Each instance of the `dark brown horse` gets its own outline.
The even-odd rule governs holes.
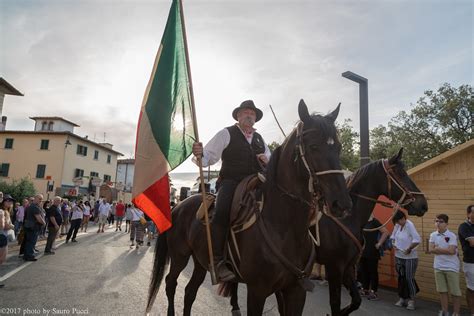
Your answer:
[[[343,219],[336,219],[350,231],[360,244],[362,244],[362,230],[369,218],[379,196],[383,195],[393,200],[393,206],[399,205],[404,207],[410,215],[423,216],[428,209],[427,201],[407,174],[401,160],[402,148],[398,154],[387,160],[382,160],[370,163],[357,170],[348,180],[348,189],[352,197],[353,207],[351,214]],[[316,248],[317,252],[316,261],[325,265],[326,275],[329,285],[331,310],[333,315],[347,315],[360,307],[361,299],[356,284],[355,271],[360,251],[355,241],[329,216],[323,215],[319,223],[319,234],[320,246]],[[237,299],[237,283],[227,284],[231,295],[231,302],[233,311],[240,310]],[[341,288],[343,284],[349,290],[351,297],[350,305],[341,310]],[[278,301],[280,313],[285,302],[278,293],[276,293]],[[315,227],[311,226],[311,232],[315,235]]]
[[[311,204],[314,195],[323,197],[330,212],[335,216],[343,217],[352,206],[343,175],[340,172],[340,156],[341,145],[338,139],[334,123],[340,108],[325,116],[309,114],[303,100],[301,99],[298,110],[301,121],[280,147],[272,154],[267,171],[267,180],[263,189],[264,206],[258,217],[256,224],[236,236],[241,258],[238,268],[242,277],[240,281],[247,284],[247,301],[248,315],[261,315],[267,297],[276,292],[280,293],[282,300],[289,303],[285,305],[283,312],[287,315],[301,315],[304,307],[306,293],[300,282],[306,278],[305,267],[311,266],[314,253],[313,244],[308,233]],[[171,259],[170,270],[166,278],[166,294],[168,298],[168,315],[174,315],[174,299],[178,276],[186,266],[190,257],[194,259],[194,272],[185,290],[183,315],[189,315],[198,290],[206,275],[209,262],[204,225],[196,219],[195,214],[201,202],[201,197],[197,195],[189,198],[174,208],[172,215],[173,227],[158,238],[147,306],[149,312],[158,292],[168,260]]]
[[[353,206],[351,215],[343,219],[338,219],[353,235],[362,245],[363,237],[362,231],[372,212],[379,196],[383,195],[394,201],[393,206],[399,205],[404,207],[410,215],[423,216],[428,209],[427,201],[405,171],[401,160],[403,149],[400,149],[399,153],[387,160],[382,160],[370,163],[357,170],[348,180],[348,188],[352,198]],[[330,301],[332,315],[347,315],[360,307],[361,299],[356,284],[356,265],[359,258],[360,249],[356,244],[332,218],[323,215],[319,223],[320,247],[316,247],[317,251],[317,262],[325,265],[326,277],[329,283]],[[342,284],[348,289],[351,297],[351,304],[341,310],[341,288]],[[314,226],[311,231],[314,233]]]

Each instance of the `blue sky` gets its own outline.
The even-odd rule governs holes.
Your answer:
[[[435,90],[445,81],[454,86],[473,83],[473,2],[468,0],[437,1],[199,1],[184,0],[184,4],[200,137],[205,143],[220,129],[234,123],[230,112],[244,100],[251,99],[264,111],[264,118],[256,126],[267,142],[283,140],[269,110],[271,103],[285,131],[290,131],[297,120],[297,103],[302,97],[313,111],[327,113],[342,101],[339,122],[351,117],[354,128],[358,128],[358,85],[341,77],[342,72],[350,70],[369,79],[369,95],[370,127],[385,124],[401,110],[408,110],[427,89]],[[42,1],[0,0],[0,75],[24,93],[24,97],[6,96],[3,115],[8,115],[8,129],[33,129],[33,122],[26,117],[36,115],[62,116],[81,125],[75,132],[102,141],[104,132],[107,140],[128,157],[133,153],[136,126],[141,103],[168,14],[171,1],[104,1],[74,1],[70,0]],[[180,171],[195,170],[188,161]]]

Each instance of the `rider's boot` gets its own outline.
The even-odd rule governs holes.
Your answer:
[[[212,234],[214,254],[214,261],[216,270],[216,274],[218,281],[223,282],[231,281],[236,279],[235,273],[228,268],[224,259],[224,250],[226,243],[227,229],[216,223],[213,223],[212,228]]]

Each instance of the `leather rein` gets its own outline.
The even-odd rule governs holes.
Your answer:
[[[392,213],[388,220],[385,223],[378,227],[370,229],[363,229],[363,231],[370,232],[378,230],[384,227],[391,221],[398,210],[410,204],[415,201],[415,195],[424,195],[424,193],[419,191],[410,191],[403,183],[393,170],[394,165],[390,165],[387,159],[380,160],[387,177],[387,183],[389,198],[392,202],[385,202],[378,199],[374,199],[366,196],[354,193],[352,194],[358,197],[368,200],[392,209]],[[391,195],[392,182],[403,192],[401,197],[397,202],[393,202]]]
[[[307,161],[303,138],[306,133],[317,131],[316,129],[308,129],[303,131],[304,124],[301,120],[295,127],[297,140],[296,145],[299,154],[294,161],[296,162],[299,156],[302,161],[309,176],[308,185],[308,190],[313,199],[309,201],[295,194],[290,193],[290,191],[285,189],[277,183],[277,188],[286,195],[293,199],[297,200],[310,207],[311,208],[322,198],[322,194],[318,191],[315,191],[315,187],[320,187],[318,176],[329,174],[344,174],[343,170],[334,170],[316,171],[311,168]],[[257,221],[265,241],[273,253],[287,269],[293,273],[298,279],[300,283],[307,290],[312,290],[311,286],[304,282],[303,279],[306,279],[311,273],[314,260],[316,255],[314,243],[312,243],[311,253],[305,266],[302,270],[284,256],[281,251],[274,243],[269,234],[261,215],[259,216]],[[329,214],[329,212],[325,212],[329,216],[333,216]],[[312,234],[308,231],[310,235]]]
[[[406,206],[415,201],[414,195],[424,195],[424,192],[411,191],[403,185],[398,176],[393,171],[394,164],[390,166],[387,159],[381,159],[380,161],[386,174],[389,198],[392,202],[387,202],[355,193],[350,193],[353,195],[386,207],[393,208],[391,216],[385,223],[378,227],[370,229],[363,229],[363,231],[369,232],[376,231],[386,226],[390,222],[397,211],[401,208]],[[330,218],[353,240],[359,251],[359,257],[362,253],[363,247],[358,238],[343,224],[335,217],[330,214],[324,213],[326,215]],[[392,181],[403,193],[398,202],[393,202],[391,196]],[[318,235],[313,241],[319,246]]]
[[[344,171],[339,169],[333,169],[321,171],[316,171],[311,168],[308,163],[306,158],[306,154],[303,137],[306,133],[317,131],[316,129],[311,129],[303,130],[304,124],[301,120],[295,128],[297,141],[296,146],[299,155],[295,159],[295,163],[299,157],[304,165],[309,177],[308,182],[308,190],[312,197],[311,202],[295,194],[293,194],[288,190],[287,190],[277,183],[277,188],[281,191],[286,195],[293,199],[297,200],[310,207],[313,207],[314,203],[319,201],[322,197],[322,194],[318,191],[315,190],[315,187],[319,187],[320,182],[318,176],[329,174],[344,174]]]

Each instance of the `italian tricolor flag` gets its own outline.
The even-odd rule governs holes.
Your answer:
[[[184,30],[180,12],[181,8],[178,0],[174,0],[171,7],[166,26],[156,58],[149,82],[143,99],[137,131],[133,193],[133,203],[151,217],[161,233],[171,228],[170,192],[168,172],[175,168],[188,158],[192,151],[192,146],[195,136],[193,127],[190,82],[188,75],[188,65],[186,61]]]

